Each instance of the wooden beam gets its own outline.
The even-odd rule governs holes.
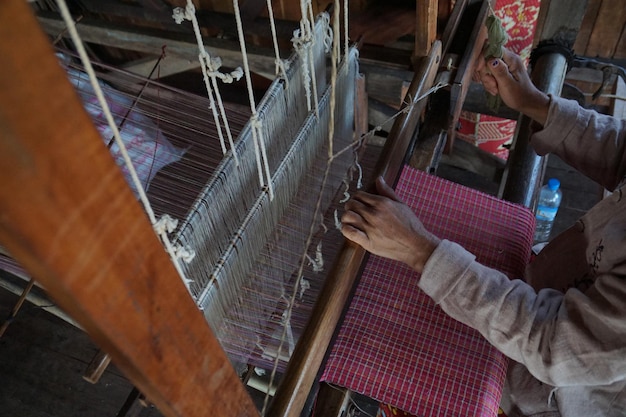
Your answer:
[[[587,46],[591,36],[602,1],[603,0],[588,0],[588,2],[584,16],[573,47],[575,53],[582,56],[586,55]],[[534,43],[538,43],[538,37],[536,37]]]
[[[541,6],[536,29],[535,44],[542,40],[558,39],[566,43],[569,47],[573,47],[584,16],[586,11],[588,0],[579,0],[575,1],[567,0],[543,0]]]
[[[623,0],[603,0],[601,5],[587,46],[585,55],[595,57],[612,58],[618,46],[626,20],[626,6]]]
[[[416,23],[415,46],[414,56],[419,57],[428,55],[431,46],[437,37],[438,0],[416,0]]]
[[[198,59],[198,46],[191,33],[187,36],[157,30],[142,28],[141,30],[125,25],[98,22],[90,19],[83,19],[77,25],[77,29],[83,40],[91,43],[146,53],[159,57],[163,46],[167,46],[167,54],[181,59],[190,61]],[[238,42],[228,40],[212,38],[204,38],[204,44],[211,55],[221,57],[224,67],[235,68],[242,65],[242,60]],[[250,67],[253,72],[264,74],[273,74],[275,70],[275,57],[272,49],[249,46],[247,50]],[[43,28],[48,34],[55,36],[65,31],[65,24],[60,18],[50,14],[40,14],[38,18]]]
[[[481,53],[484,42],[487,36],[485,23],[489,10],[489,4],[490,0],[482,0],[468,5],[462,18],[464,22],[469,21],[473,26],[468,38],[467,33],[458,32],[456,38],[460,37],[464,39],[464,50],[456,72],[450,91],[451,104],[450,109],[450,122],[446,147],[446,151],[450,152],[453,146],[456,133],[456,128],[469,87],[474,66]],[[458,39],[453,42],[456,43]]]
[[[0,91],[0,171],[3,181],[0,193],[0,243],[43,285],[54,300],[73,317],[106,352],[133,383],[168,417],[197,417],[211,415],[258,416],[257,411],[208,326],[177,274],[148,220],[102,141],[56,58],[46,36],[42,33],[29,5],[22,0],[5,0],[0,3]]]
[[[201,63],[197,60],[189,60],[166,56],[159,64],[158,72],[153,73],[151,79],[161,78],[199,68]],[[119,66],[119,68],[137,75],[148,78],[156,64],[159,62],[159,58],[146,58],[137,61],[133,61]]]

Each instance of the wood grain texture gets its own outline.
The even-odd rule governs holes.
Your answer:
[[[416,22],[415,47],[414,56],[424,56],[428,55],[431,46],[437,37],[438,1],[439,0],[416,0]]]
[[[603,0],[588,0],[587,8],[582,21],[581,26],[574,44],[574,50],[576,54],[585,56],[586,52],[587,46],[597,18],[599,10]]]
[[[585,56],[612,58],[615,52],[623,30],[626,20],[626,8],[623,0],[603,0],[598,11],[598,15],[586,49]]]
[[[4,184],[0,189],[0,243],[42,284],[61,307],[65,309],[112,358],[114,363],[153,401],[166,416],[186,417],[216,415],[257,416],[257,412],[200,312],[191,299],[148,221],[83,108],[27,3],[20,0],[6,0],[0,3],[0,55],[4,58],[0,70],[0,171]]]

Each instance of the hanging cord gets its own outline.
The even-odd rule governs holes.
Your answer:
[[[155,231],[159,236],[179,275],[189,290],[189,284],[191,280],[187,279],[179,263],[182,253],[180,252],[185,252],[187,259],[191,260],[194,254],[192,250],[181,246],[174,247],[169,239],[168,232],[171,233],[176,227],[161,227],[160,224],[169,222],[165,218],[172,219],[165,214],[158,222],[151,206],[144,189],[139,179],[131,159],[128,154],[126,147],[121,137],[103,93],[82,41],[77,31],[76,26],[71,16],[65,0],[57,0],[57,4],[72,39],[74,43],[83,65],[89,77],[91,85],[96,95],[109,126],[112,130],[116,141],[129,172],[133,183],[150,221]]]
[[[303,274],[305,266],[311,258],[308,254],[312,244],[314,235],[318,225],[317,217],[321,215],[323,193],[329,178],[333,161],[332,146],[334,131],[334,102],[336,90],[336,83],[331,83],[331,90],[330,112],[329,131],[329,136],[328,140],[330,149],[323,178],[319,189],[317,201],[305,244],[303,253],[301,256],[297,273],[294,275],[297,277],[294,289],[288,301],[281,338],[274,361],[270,378],[269,386],[273,385],[276,375],[283,346],[290,330],[290,323],[294,305],[304,278]],[[331,79],[336,81],[337,73],[337,60],[339,56],[339,31],[335,31],[337,38],[334,39],[333,46],[333,61]],[[261,415],[265,416],[270,397],[268,392],[265,397]],[[339,13],[335,12],[333,18],[333,27],[339,27]],[[339,0],[335,0],[335,7],[339,6]]]
[[[300,29],[294,31],[292,40],[293,48],[302,60],[302,76],[307,102],[307,111],[314,109],[317,118],[319,117],[316,70],[315,67],[314,55],[312,50],[315,45],[314,26],[314,20],[312,6],[310,0],[300,0],[301,17],[300,24]],[[322,14],[323,24],[327,25],[328,20],[327,15]]]
[[[381,131],[383,127],[393,121],[398,117],[403,114],[409,113],[415,105],[440,89],[448,86],[448,83],[438,83],[429,89],[416,99],[409,103],[402,109],[382,122],[381,124],[362,134],[360,138],[349,145],[340,150],[332,156],[332,160],[338,157],[342,154],[352,149],[360,147],[366,139],[376,134],[376,132]]]
[[[269,195],[271,201],[274,197],[273,187],[262,129],[262,122],[258,117],[253,93],[253,89],[244,36],[241,14],[238,0],[233,0],[233,4],[237,26],[238,34],[242,56],[245,76],[252,115],[251,120],[252,133],[255,149],[260,182],[262,187],[267,186]]]
[[[349,47],[349,4],[348,0],[344,0],[344,55],[346,56],[348,55]]]
[[[185,20],[191,21],[199,51],[199,60],[207,93],[223,154],[225,155],[227,151],[220,121],[220,114],[222,119],[231,150],[237,166],[239,165],[239,161],[223,102],[217,82],[218,78],[225,83],[231,83],[240,80],[243,74],[240,67],[229,73],[223,73],[218,70],[222,64],[220,57],[211,57],[204,46],[200,29],[196,14],[196,10],[192,0],[187,0],[187,4],[185,8],[178,7],[173,10],[173,18],[177,24],[181,24]],[[217,110],[219,107],[219,116]]]
[[[287,68],[284,60],[280,59],[280,54],[274,16],[271,0],[267,0],[267,7],[271,30],[274,49],[276,57],[275,61],[276,69],[275,67],[276,76],[281,77],[285,82],[285,88],[288,88],[288,80],[286,72]]]

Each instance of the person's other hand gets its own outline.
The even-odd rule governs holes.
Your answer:
[[[356,193],[345,205],[346,210],[342,218],[342,233],[348,239],[360,245],[366,250],[374,254],[406,263],[417,271],[422,272],[424,265],[440,241],[437,237],[428,232],[410,208],[398,199],[394,191],[379,177],[376,182],[376,187],[379,195],[370,194],[362,191]]]
[[[504,103],[511,108],[527,115],[541,124],[545,124],[548,112],[550,100],[548,96],[536,88],[533,84],[521,59],[518,55],[503,47],[503,59],[493,58],[487,61],[479,58],[475,70],[474,79],[482,83],[486,91],[493,95],[500,95]]]

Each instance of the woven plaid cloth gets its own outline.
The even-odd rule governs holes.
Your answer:
[[[427,296],[418,288],[418,275],[403,264],[371,255],[364,271],[327,363],[322,380],[354,391],[419,416],[496,416],[508,361],[476,331],[450,318]],[[535,220],[529,210],[410,168],[406,166],[396,189],[398,196],[413,209],[429,230],[441,237],[457,242],[476,255],[479,262],[506,273],[510,277],[522,277],[529,258]]]

